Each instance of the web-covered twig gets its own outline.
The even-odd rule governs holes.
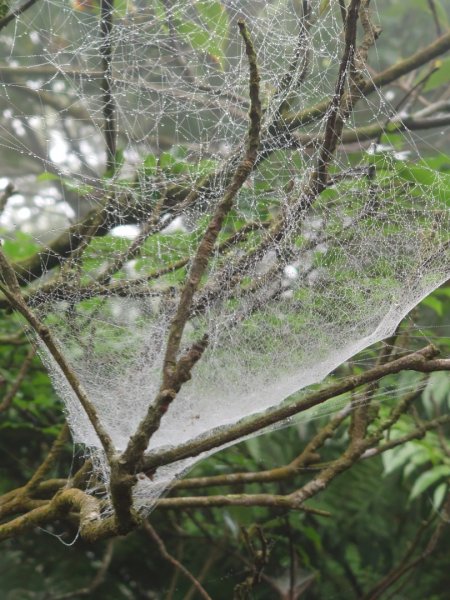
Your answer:
[[[450,359],[436,359],[437,349],[433,346],[428,346],[421,350],[385,364],[374,367],[359,375],[351,376],[316,392],[311,393],[299,400],[283,406],[274,408],[250,418],[243,422],[217,432],[213,432],[202,439],[193,441],[179,446],[174,450],[160,451],[145,457],[143,463],[145,469],[151,470],[158,466],[176,461],[189,456],[194,456],[210,449],[240,438],[262,429],[322,403],[328,399],[337,396],[378,379],[388,374],[397,373],[406,368],[425,373],[440,369],[450,370]]]
[[[103,101],[104,131],[107,157],[106,164],[106,172],[112,175],[115,169],[116,153],[116,112],[114,99],[112,91],[112,54],[113,50],[111,41],[113,24],[114,0],[101,0],[100,13],[100,29],[102,41],[100,48],[100,55],[102,59],[102,64],[103,74],[102,81]]]
[[[82,387],[76,374],[69,364],[66,358],[60,349],[57,342],[51,333],[48,327],[42,323],[30,309],[23,299],[20,287],[14,271],[10,264],[0,249],[0,273],[7,287],[0,285],[0,289],[7,298],[13,308],[23,315],[23,316],[46,347],[57,364],[62,371],[73,391],[79,400],[102,444],[107,456],[111,457],[115,451],[111,438],[100,422],[95,408]]]
[[[38,0],[27,0],[25,3],[15,10],[11,12],[0,20],[0,31],[22,14],[35,4]]]
[[[255,50],[244,22],[239,22],[239,28],[244,41],[250,69],[250,94],[251,106],[249,115],[250,121],[246,153],[237,168],[234,177],[216,208],[194,258],[185,284],[180,296],[177,310],[171,324],[163,366],[163,381],[159,395],[149,410],[146,417],[139,426],[136,434],[132,436],[124,455],[124,461],[133,463],[140,458],[145,450],[152,435],[158,428],[161,419],[180,387],[180,363],[176,360],[186,322],[189,318],[194,295],[198,288],[226,216],[231,209],[236,195],[249,175],[256,160],[259,146],[261,121],[261,107],[259,95],[259,76]]]

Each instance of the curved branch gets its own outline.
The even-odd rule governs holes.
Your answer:
[[[36,0],[27,0],[23,5],[14,11],[4,17],[0,21],[0,32],[4,28],[11,22],[13,21],[31,7],[38,1]]]
[[[204,437],[181,445],[174,449],[166,450],[161,450],[144,457],[143,464],[144,471],[152,471],[157,467],[200,454],[254,433],[321,404],[326,401],[390,374],[394,374],[404,370],[413,370],[421,372],[431,372],[437,370],[450,370],[450,359],[433,359],[439,353],[435,346],[429,345],[419,351],[382,365],[377,366],[363,373],[347,377],[318,391],[310,393],[294,402],[270,409],[264,413],[259,413],[244,421],[218,431],[212,431]]]
[[[122,459],[130,466],[136,464],[147,448],[150,438],[159,427],[160,421],[184,381],[181,369],[181,360],[177,362],[177,356],[185,326],[190,316],[193,299],[205,271],[226,217],[232,208],[234,200],[251,172],[256,161],[260,140],[261,121],[260,80],[255,51],[244,21],[239,21],[239,29],[244,42],[249,64],[249,92],[251,104],[249,115],[250,124],[248,132],[247,151],[237,167],[231,182],[217,206],[198,248],[185,284],[180,296],[177,310],[171,324],[163,366],[163,380],[160,391],[154,403],[150,406],[147,414],[139,425],[135,434],[131,437]],[[203,352],[205,344],[200,350]]]
[[[374,76],[372,79],[364,81],[360,83],[360,89],[361,95],[365,96],[369,95],[378,89],[392,83],[401,77],[411,72],[450,50],[450,32],[448,32],[426,47],[407,58],[402,60]],[[312,107],[306,109],[295,114],[284,116],[284,121],[289,130],[293,130],[301,126],[318,120],[326,114],[329,104],[329,100],[325,100]]]

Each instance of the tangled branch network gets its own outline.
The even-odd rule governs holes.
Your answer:
[[[443,181],[420,162],[412,138],[408,138],[413,162],[378,144],[384,131],[399,132],[404,123],[368,71],[365,58],[380,33],[366,1],[347,3],[346,14],[331,2],[327,11],[319,1],[268,0],[150,0],[125,3],[43,1],[17,19],[5,89],[17,112],[25,111],[20,91],[27,87],[18,67],[24,65],[35,86],[26,93],[41,100],[42,112],[21,123],[33,145],[25,151],[47,168],[40,184],[58,190],[80,219],[45,242],[36,260],[13,265],[29,307],[50,332],[76,381],[75,387],[44,341],[40,342],[42,354],[65,406],[74,440],[90,449],[99,474],[108,482],[110,468],[98,430],[75,391],[83,389],[116,453],[126,451],[132,438],[149,456],[209,436],[274,407],[295,392],[317,382],[355,353],[393,333],[401,319],[423,298],[450,277],[448,198]],[[165,465],[141,477],[134,491],[135,505],[147,509],[189,466],[215,449]],[[1,142],[15,152],[24,152],[27,141],[17,128]],[[21,35],[31,38],[35,51],[24,57]]]

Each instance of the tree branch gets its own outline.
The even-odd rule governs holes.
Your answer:
[[[61,370],[70,386],[80,402],[85,412],[105,451],[106,456],[111,459],[114,454],[115,449],[111,438],[100,422],[95,407],[91,402],[81,385],[76,374],[72,369],[47,326],[39,320],[27,305],[23,299],[19,285],[14,271],[2,251],[0,249],[0,274],[8,288],[0,284],[0,289],[8,299],[12,307],[20,313],[27,321],[35,333],[41,340]]]
[[[114,0],[101,0],[100,9],[100,33],[101,37],[100,54],[102,61],[102,68],[103,74],[101,87],[103,92],[103,99],[104,133],[106,145],[106,172],[110,177],[114,174],[116,163],[116,137],[117,139],[115,108],[115,103],[112,91],[112,47],[111,40],[113,24]]]
[[[14,11],[4,17],[0,21],[0,32],[4,28],[11,22],[13,21],[31,7],[38,1],[36,0],[27,0],[23,5]]]
[[[143,458],[143,470],[151,471],[160,466],[193,456],[197,456],[202,453],[244,437],[287,419],[299,413],[321,404],[326,401],[390,374],[398,373],[403,370],[415,370],[421,372],[430,372],[440,370],[450,370],[450,359],[432,359],[439,352],[432,344],[421,350],[382,365],[377,366],[360,374],[347,377],[316,392],[310,393],[296,401],[257,414],[248,419],[226,428],[210,432],[202,438],[182,444],[174,449],[157,451]]]
[[[200,596],[206,600],[212,600],[201,584],[188,570],[184,565],[169,553],[163,541],[152,526],[146,521],[144,521],[142,527],[147,536],[156,544],[163,559],[167,561],[171,564],[191,582]]]
[[[249,64],[249,92],[251,104],[249,115],[250,120],[246,152],[236,170],[231,182],[217,206],[199,245],[186,281],[181,293],[176,312],[170,327],[163,367],[163,380],[159,394],[135,433],[131,438],[121,460],[129,469],[140,460],[148,445],[150,438],[159,427],[160,421],[185,380],[183,359],[177,361],[177,356],[185,326],[190,316],[193,297],[199,286],[225,219],[232,207],[236,196],[252,170],[257,157],[260,140],[261,118],[261,105],[259,95],[260,78],[258,70],[256,53],[245,24],[241,21],[238,26],[244,42]],[[199,359],[207,344],[207,338],[203,338],[196,350],[195,359],[191,367]]]

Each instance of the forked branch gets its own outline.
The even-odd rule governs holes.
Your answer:
[[[234,199],[250,174],[256,161],[260,140],[261,123],[260,78],[258,70],[256,52],[244,21],[239,21],[239,29],[244,42],[249,65],[249,93],[251,105],[249,115],[250,120],[246,151],[234,174],[232,180],[218,204],[195,254],[187,279],[181,292],[176,312],[170,327],[163,367],[163,380],[159,394],[149,409],[147,414],[132,437],[121,460],[130,467],[140,460],[148,445],[150,438],[159,427],[161,419],[176,395],[185,376],[185,361],[177,359],[183,333],[191,312],[191,308],[194,296],[206,271],[217,240],[225,220],[233,205]],[[207,338],[199,342],[195,361],[192,362],[191,369],[206,347]]]
[[[0,284],[0,289],[9,301],[12,308],[22,315],[45,346],[61,370],[70,386],[77,397],[102,445],[107,457],[111,459],[115,452],[112,440],[100,421],[95,407],[88,397],[79,380],[49,329],[34,313],[28,306],[22,297],[21,290],[14,271],[4,253],[0,249],[0,277],[4,280],[4,285]]]

